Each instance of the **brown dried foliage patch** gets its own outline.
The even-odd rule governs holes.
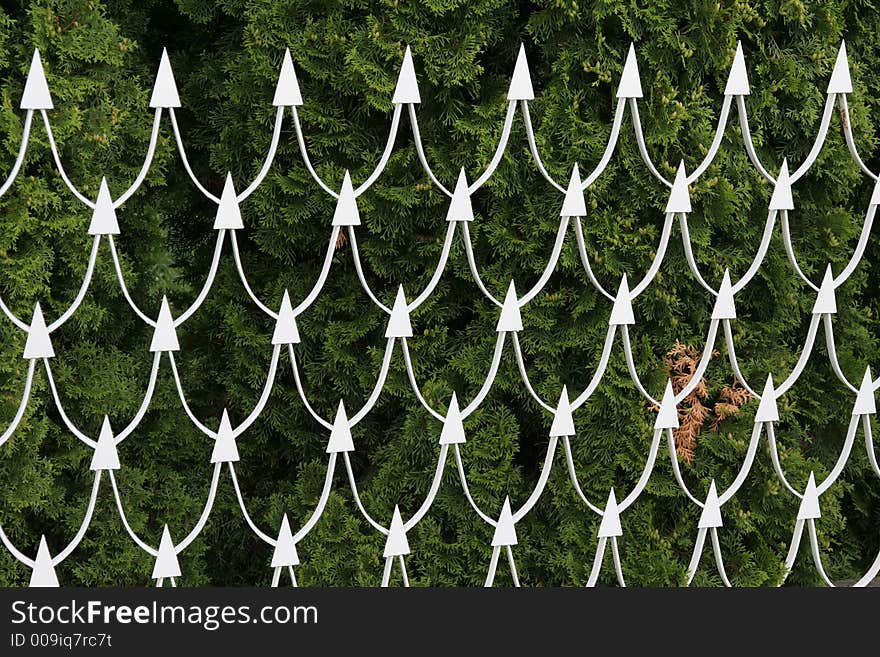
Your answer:
[[[723,386],[715,396],[714,400],[710,400],[709,386],[705,377],[701,377],[700,381],[678,406],[679,428],[673,431],[677,455],[689,463],[693,461],[698,437],[706,424],[713,431],[719,431],[724,420],[738,413],[751,396],[738,382]],[[664,357],[664,362],[669,369],[673,391],[677,394],[689,384],[697,369],[701,354],[695,347],[676,340],[675,344]],[[713,358],[718,352],[713,352]]]

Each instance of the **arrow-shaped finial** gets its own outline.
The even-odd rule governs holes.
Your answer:
[[[150,352],[177,351],[180,349],[175,327],[168,302],[167,297],[163,297],[150,348]]]
[[[227,410],[224,408],[211,457],[211,463],[216,463],[237,462],[240,460],[235,437],[229,418]]]
[[[55,354],[50,337],[39,302],[36,302],[31,323],[29,328],[23,355],[23,359],[53,358]]]
[[[149,107],[154,108],[176,108],[181,107],[181,104],[167,51],[164,47],[163,50],[150,101]]]
[[[747,71],[741,43],[738,40],[736,51],[725,88],[724,95],[729,96],[742,96],[750,94],[750,90]]]
[[[285,49],[284,55],[277,83],[273,102],[273,106],[302,106],[303,102],[295,70],[289,49]]]
[[[640,79],[634,44],[631,43],[627,56],[616,95],[617,99],[624,98],[642,98],[643,94]]]
[[[360,218],[355,195],[350,175],[348,170],[346,170],[334,213],[332,224],[334,226],[355,226],[361,224]]]
[[[393,104],[416,104],[420,103],[420,97],[416,74],[410,48],[408,45],[405,51],[392,101]]]
[[[561,394],[557,405],[549,434],[550,437],[572,436],[576,433],[570,404],[566,386],[563,386]]]
[[[400,284],[392,309],[388,324],[385,333],[385,338],[408,338],[413,336],[409,312],[403,286]]]
[[[625,272],[622,277],[609,319],[609,326],[631,325],[635,324],[634,314],[632,309],[630,293]]]
[[[441,432],[439,440],[439,444],[443,445],[448,444],[464,444],[466,440],[461,414],[456,394],[453,392]]]
[[[769,210],[794,210],[794,205],[787,159],[784,159],[776,181],[769,205]]]
[[[534,94],[525,48],[523,44],[521,44],[516,62],[507,97],[510,100],[534,100]]]
[[[116,447],[116,443],[108,417],[105,415],[95,450],[94,451],[90,466],[90,470],[94,471],[107,470],[116,470],[120,469],[120,463]]]
[[[53,104],[42,64],[39,50],[35,49],[33,54],[20,105],[20,109],[33,110],[40,110],[53,109]]]
[[[349,423],[342,400],[340,400],[328,443],[326,450],[327,453],[354,452],[354,447]]]
[[[844,94],[853,92],[853,88],[851,78],[845,41],[842,39],[827,90],[827,94]]]
[[[690,213],[692,209],[688,186],[687,177],[684,162],[681,161],[672,186],[665,211],[667,214],[672,213]]]
[[[568,188],[567,189],[562,207],[560,212],[560,216],[565,217],[583,217],[587,214],[583,190],[581,186],[581,180],[577,163],[575,163],[573,167]]]
[[[510,284],[503,303],[502,308],[496,328],[496,332],[514,332],[523,330],[523,326],[514,283],[512,279]]]

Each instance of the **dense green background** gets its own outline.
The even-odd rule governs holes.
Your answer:
[[[461,165],[474,177],[491,158],[503,120],[508,80],[520,42],[527,44],[537,98],[531,105],[540,148],[552,176],[565,181],[574,162],[591,171],[608,138],[617,82],[630,41],[636,41],[645,96],[640,106],[651,154],[669,178],[682,157],[692,169],[710,143],[737,39],[743,39],[752,87],[747,106],[761,159],[776,171],[783,157],[802,162],[815,136],[840,38],[847,38],[855,90],[850,99],[854,131],[864,155],[873,154],[880,85],[879,16],[870,2],[589,2],[242,0],[5,1],[0,16],[0,175],[4,180],[17,153],[23,118],[18,105],[33,47],[40,48],[56,106],[50,115],[69,175],[92,198],[105,174],[114,197],[127,188],[142,163],[153,116],[147,105],[161,48],[168,46],[184,108],[178,112],[195,172],[216,195],[228,169],[241,187],[256,174],[267,149],[274,115],[271,100],[284,47],[292,51],[305,101],[300,113],[319,174],[337,187],[348,167],[357,185],[372,170],[387,137],[393,89],[405,44],[411,44],[420,81],[422,134],[440,179],[451,186]],[[89,212],[69,195],[50,159],[42,125],[36,121],[25,168],[0,204],[0,294],[19,316],[28,318],[39,299],[50,322],[69,305],[82,279],[89,248]],[[212,252],[214,206],[200,197],[180,165],[167,119],[146,186],[119,211],[121,252],[131,293],[153,315],[167,293],[176,312],[188,306],[204,280]],[[148,377],[150,333],[128,308],[116,283],[108,250],[103,246],[89,297],[72,320],[54,335],[56,379],[73,420],[95,436],[105,412],[117,428],[127,423],[140,403]],[[55,551],[78,529],[91,485],[90,452],[61,426],[40,371],[25,422],[0,451],[0,522],[15,544],[32,555],[43,532]],[[315,280],[330,230],[333,202],[308,178],[288,117],[271,175],[243,207],[242,255],[257,295],[277,307],[283,287],[300,300]],[[164,522],[182,539],[201,510],[210,480],[210,445],[181,411],[165,360],[150,414],[121,450],[120,486],[133,528],[155,545]],[[225,405],[237,424],[255,404],[269,363],[271,324],[245,297],[227,250],[209,300],[182,331],[178,363],[197,416],[215,427]],[[446,227],[446,200],[426,180],[405,123],[383,178],[361,200],[360,240],[370,282],[389,305],[401,280],[420,290],[434,269]],[[324,478],[326,437],[297,400],[286,354],[267,410],[239,442],[239,475],[252,516],[271,535],[285,510],[298,528],[312,512]],[[339,248],[325,292],[299,323],[307,391],[321,415],[331,416],[340,397],[357,409],[373,386],[384,346],[384,318],[358,287],[348,243]],[[501,296],[512,276],[527,290],[550,253],[562,198],[540,178],[526,151],[521,119],[517,118],[507,155],[491,181],[474,197],[476,254],[490,290]],[[354,430],[356,471],[368,510],[387,521],[396,502],[409,518],[425,495],[436,461],[440,426],[417,405],[397,351],[380,405]],[[494,347],[497,313],[474,286],[458,239],[448,271],[431,299],[414,316],[413,355],[427,401],[442,410],[453,390],[468,401],[482,382]],[[537,391],[554,401],[562,384],[580,393],[597,363],[610,309],[583,274],[570,233],[555,277],[524,313],[521,339]],[[506,493],[518,507],[535,484],[551,419],[526,395],[509,348],[487,403],[468,420],[464,457],[476,500],[495,514]],[[639,160],[628,118],[613,163],[587,195],[589,215],[584,221],[597,276],[612,289],[623,272],[640,278],[658,240],[666,194]],[[725,266],[742,275],[763,230],[770,188],[749,165],[733,118],[720,154],[692,191],[691,233],[703,272],[717,286]],[[648,449],[653,416],[631,385],[618,347],[598,394],[576,414],[575,458],[586,492],[596,500],[632,488]],[[829,259],[837,272],[851,255],[871,189],[848,156],[836,116],[825,150],[795,193],[794,240],[806,273],[818,282]],[[768,370],[786,376],[800,352],[814,297],[787,264],[778,231],[764,267],[738,299],[737,348],[749,380],[760,386]],[[517,559],[525,585],[584,584],[596,544],[597,519],[574,497],[560,454],[545,495],[518,529]],[[722,538],[729,575],[740,586],[777,583],[797,506],[772,473],[764,441],[749,482],[725,508]],[[623,561],[631,585],[681,583],[696,531],[697,511],[676,487],[665,451],[645,494],[624,516]],[[677,340],[702,348],[712,301],[687,272],[677,227],[661,274],[635,304],[634,344],[641,374],[657,396],[669,372],[663,358]],[[799,488],[812,468],[824,477],[839,452],[853,399],[829,371],[821,333],[812,364],[782,403],[778,434],[785,466]],[[468,506],[450,466],[435,505],[411,536],[410,578],[416,585],[479,585],[485,576],[491,533]],[[322,521],[300,546],[302,585],[378,585],[383,539],[358,516],[341,472]],[[879,484],[869,471],[860,436],[842,481],[824,496],[819,534],[832,578],[862,573],[878,550]],[[202,536],[180,557],[185,585],[268,583],[270,550],[245,527],[225,472],[213,514]],[[105,484],[88,536],[58,571],[62,584],[147,585],[153,562],[127,537]],[[843,368],[853,381],[878,357],[875,238],[866,261],[839,291],[836,337]],[[705,426],[684,476],[697,491],[729,485],[743,457],[756,405],[753,401],[713,433]],[[3,428],[15,413],[26,369],[23,333],[0,321],[0,416]],[[0,584],[25,585],[29,572],[0,550]],[[733,376],[721,357],[708,371],[709,404]],[[812,566],[803,554],[789,582],[816,583]],[[695,580],[706,586],[720,583],[708,559]]]

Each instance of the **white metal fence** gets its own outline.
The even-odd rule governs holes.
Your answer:
[[[845,45],[841,43],[817,137],[805,161],[791,172],[786,161],[774,177],[759,160],[750,136],[746,100],[750,88],[742,48],[738,46],[728,79],[714,139],[702,162],[688,174],[682,162],[673,181],[664,178],[649,158],[637,110],[642,91],[634,47],[630,48],[616,94],[617,102],[610,138],[598,165],[584,178],[575,164],[567,185],[552,179],[540,159],[529,114],[529,103],[534,97],[525,51],[520,49],[508,92],[509,102],[498,146],[488,167],[471,182],[463,169],[451,192],[432,172],[419,135],[416,105],[421,102],[412,57],[407,47],[393,99],[394,110],[385,150],[370,176],[356,187],[347,172],[338,191],[320,178],[310,162],[297,111],[303,100],[289,52],[285,53],[273,102],[277,109],[270,149],[256,178],[239,193],[230,175],[219,198],[210,193],[192,173],[174,111],[181,106],[167,52],[163,52],[150,103],[156,114],[144,165],[130,188],[113,200],[104,180],[95,201],[82,195],[67,176],[53,137],[49,111],[54,108],[38,51],[34,55],[20,106],[26,112],[19,154],[0,196],[12,186],[24,160],[34,116],[42,117],[55,165],[71,193],[94,212],[88,230],[94,239],[81,289],[68,309],[48,324],[38,302],[29,322],[16,316],[0,298],[0,311],[28,336],[23,356],[29,363],[18,412],[0,439],[0,445],[13,437],[27,407],[36,367],[41,360],[58,412],[70,433],[93,449],[94,487],[80,528],[67,545],[52,552],[42,536],[34,558],[14,545],[0,527],[0,539],[12,555],[31,570],[31,586],[58,586],[55,567],[72,554],[88,530],[104,474],[110,481],[120,519],[132,540],[156,561],[152,575],[158,585],[182,577],[177,557],[199,536],[210,515],[225,464],[249,529],[272,549],[272,586],[277,586],[285,569],[296,586],[297,545],[321,519],[341,460],[359,512],[376,531],[386,536],[382,585],[387,585],[396,561],[407,584],[405,556],[410,553],[407,535],[431,510],[451,451],[463,491],[475,513],[494,530],[485,586],[491,586],[503,551],[515,584],[519,585],[515,564],[516,526],[543,495],[560,444],[573,487],[589,513],[600,515],[599,540],[588,585],[595,585],[609,545],[619,584],[625,584],[617,543],[622,535],[621,517],[645,490],[665,438],[675,477],[684,494],[701,512],[687,579],[692,582],[708,535],[721,579],[728,586],[718,533],[723,524],[723,508],[748,478],[762,436],[766,437],[775,471],[789,493],[801,501],[784,567],[792,569],[806,526],[814,565],[825,582],[832,585],[822,566],[815,521],[820,516],[821,496],[836,482],[849,458],[860,423],[872,469],[880,476],[872,439],[870,416],[876,412],[874,392],[880,383],[867,369],[861,382],[849,382],[838,364],[833,333],[836,289],[845,284],[864,256],[880,194],[880,182],[874,188],[858,243],[847,266],[835,275],[829,265],[821,282],[810,281],[802,272],[792,247],[789,212],[794,210],[792,188],[813,165],[825,141],[837,102],[849,151],[866,175],[878,180],[860,159],[848,119],[847,96],[852,90]],[[139,308],[128,293],[113,238],[120,233],[115,212],[142,185],[154,157],[162,115],[167,111],[183,164],[197,189],[216,204],[216,245],[208,277],[193,304],[174,318],[164,297],[157,314]],[[52,376],[52,334],[73,316],[88,292],[102,238],[110,249],[121,290],[134,313],[153,329],[151,374],[141,407],[126,427],[115,431],[106,417],[97,439],[80,431],[65,413]],[[233,427],[225,410],[217,430],[202,424],[188,406],[173,354],[179,350],[177,335],[209,294],[227,240],[243,285],[253,302],[275,321],[271,362],[263,391],[255,407],[242,423]],[[238,251],[236,232],[244,227],[239,205],[257,189],[271,168],[288,107],[304,162],[316,184],[337,201],[324,262],[312,289],[304,299],[260,300],[250,288]],[[164,354],[174,378],[181,403],[192,423],[213,442],[213,474],[203,511],[186,536],[173,538],[166,524],[160,539],[139,537],[128,523],[115,478],[124,474],[116,447],[136,431],[150,404]],[[431,181],[450,199],[445,240],[437,267],[426,288],[418,292],[400,287],[392,308],[383,305],[368,286],[357,249],[358,199],[379,177],[390,157],[403,112],[407,110],[419,159]],[[316,414],[304,392],[297,364],[297,317],[307,311],[324,289],[338,237],[345,231],[350,239],[358,277],[369,299],[388,315],[384,358],[373,391],[360,409],[350,414],[341,401],[333,419]],[[468,230],[474,215],[470,199],[492,175],[506,150],[517,107],[521,109],[531,153],[542,175],[561,195],[560,222],[554,245],[538,283],[521,294],[512,280],[503,300],[493,297],[481,280]],[[270,398],[282,349],[288,350],[297,390],[308,413],[328,432],[326,479],[310,519],[294,531],[285,515],[279,528],[260,529],[248,514],[236,477],[237,440],[257,420]],[[441,279],[457,232],[461,235],[476,286],[499,310],[496,346],[483,386],[466,405],[453,394],[446,410],[431,408],[420,392],[407,345],[413,334],[409,314],[428,299]],[[413,392],[429,414],[442,424],[436,470],[423,503],[408,520],[397,509],[385,523],[372,517],[361,501],[349,454],[355,449],[350,430],[370,413],[384,387],[394,347],[401,349]],[[564,386],[557,400],[542,400],[530,383],[519,342],[522,308],[541,292],[556,266],[571,223],[585,273],[610,307],[608,330],[596,372],[585,389],[572,397]],[[586,214],[583,192],[601,176],[614,152],[628,107],[641,157],[653,175],[670,190],[661,237],[651,266],[634,286],[624,275],[616,291],[604,289],[592,271],[579,218]],[[522,506],[514,509],[506,498],[501,509],[481,510],[470,493],[460,451],[467,448],[465,422],[489,394],[507,344],[512,346],[525,388],[552,418],[546,456],[535,488]],[[718,152],[734,102],[749,160],[774,187],[762,239],[750,267],[737,281],[726,271],[717,289],[699,272],[688,231],[689,188],[706,170]],[[676,394],[669,382],[658,400],[639,381],[628,330],[636,321],[631,302],[651,285],[665,256],[677,216],[687,262],[694,277],[715,299],[700,362],[689,383]],[[589,501],[578,481],[569,440],[576,432],[572,412],[588,402],[603,378],[617,336],[633,383],[643,397],[659,407],[650,447],[639,481],[624,495],[611,489],[606,500]],[[731,366],[740,384],[759,401],[753,430],[740,470],[728,489],[691,492],[681,476],[672,431],[680,425],[677,407],[698,385],[712,357],[721,329]],[[735,299],[760,269],[778,224],[793,272],[815,292],[816,299],[801,356],[788,376],[769,373],[762,387],[744,377],[737,362],[732,320],[736,318]],[[852,414],[843,448],[829,475],[818,483],[812,474],[804,491],[797,490],[786,478],[777,450],[773,426],[779,419],[776,401],[797,383],[816,343],[821,323],[833,372],[853,394]],[[856,585],[864,586],[880,572],[880,554]]]

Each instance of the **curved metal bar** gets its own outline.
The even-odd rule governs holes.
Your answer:
[[[469,187],[469,194],[474,194],[491,176],[501,161],[508,142],[515,113],[516,105],[517,101],[512,100],[508,102],[508,107],[501,135],[495,152],[489,164],[486,169]]]
[[[0,446],[2,446],[13,434],[18,427],[26,411],[32,387],[34,373],[35,371],[36,359],[30,359],[23,393],[18,408],[14,417],[9,426],[0,437]]]
[[[278,106],[276,112],[275,122],[269,150],[262,166],[256,177],[247,188],[237,195],[237,200],[240,204],[247,199],[258,187],[263,181],[267,175],[271,167],[275,157],[280,140],[281,130],[283,125],[284,107]]]
[[[373,519],[366,510],[359,495],[348,452],[343,452],[343,456],[350,485],[354,499],[359,510],[362,515],[367,521],[371,525],[382,534],[388,536],[389,530]]]
[[[596,289],[612,303],[615,301],[615,296],[608,292],[599,282],[591,268],[586,250],[586,246],[582,228],[580,218],[576,218],[574,223],[578,250],[582,264],[590,281]]]
[[[551,255],[539,279],[531,289],[519,298],[517,302],[519,307],[522,308],[538,295],[541,291],[545,287],[557,265],[565,239],[565,236],[569,221],[569,217],[562,217],[559,226]]]
[[[407,374],[414,393],[421,404],[434,418],[441,422],[445,422],[445,416],[432,408],[425,399],[417,383],[408,347],[407,338],[401,338],[401,343]]]
[[[513,513],[512,517],[514,524],[518,522],[534,507],[544,490],[546,486],[552,467],[558,440],[556,436],[551,436],[548,443],[547,452],[538,481],[535,487],[529,497],[519,510]]]
[[[518,333],[513,331],[512,336],[514,352],[516,357],[517,364],[524,384],[528,391],[536,402],[547,411],[551,413],[555,413],[555,408],[541,399],[539,395],[535,392],[528,376],[518,338]]]
[[[467,260],[476,284],[483,294],[493,303],[499,308],[504,305],[490,293],[481,279],[475,260],[468,224],[470,222],[458,222],[461,223]]]
[[[493,357],[488,374],[481,388],[471,403],[466,406],[461,412],[461,417],[463,421],[475,411],[487,396],[493,384],[498,371],[506,334],[505,332],[499,332]]]
[[[448,222],[447,231],[438,264],[434,271],[430,280],[425,288],[413,301],[408,304],[407,309],[409,312],[413,312],[425,302],[433,292],[438,284],[446,267],[450,253],[452,243],[456,228],[456,222]]]
[[[564,195],[567,191],[565,187],[556,182],[547,171],[538,151],[533,127],[529,111],[528,101],[524,99],[520,103],[530,151],[537,167],[539,171],[546,181],[558,191]]]
[[[334,425],[316,413],[305,395],[298,368],[293,345],[289,343],[288,347],[295,383],[301,399],[306,409],[313,418],[327,430],[332,430]]]
[[[97,442],[78,429],[68,417],[62,406],[51,371],[48,358],[43,358],[44,365],[47,377],[55,404],[59,414],[62,420],[72,434],[81,441],[93,449],[97,447]]]
[[[492,518],[481,510],[472,497],[468,484],[458,444],[454,444],[453,447],[458,471],[463,490],[468,501],[473,509],[482,520],[492,527],[497,526],[497,522]]]
[[[226,229],[220,229],[218,233],[213,256],[208,274],[204,283],[198,295],[191,305],[173,321],[175,328],[179,327],[191,317],[201,306],[206,299],[216,277],[226,232]],[[233,248],[236,264],[240,266],[238,255],[237,244],[235,238],[235,230],[231,231]],[[245,282],[246,291],[250,292],[250,289]]]
[[[327,471],[324,484],[320,498],[316,507],[309,519],[305,524],[293,537],[294,544],[303,539],[311,530],[315,526],[322,515],[327,503],[332,485],[337,457],[338,453],[331,453],[329,457]]]
[[[409,103],[408,106],[410,123],[413,135],[416,151],[421,164],[424,170],[434,185],[444,194],[448,197],[452,197],[452,193],[441,183],[432,170],[427,160],[418,124],[416,111],[414,103]]]
[[[611,130],[607,144],[598,164],[595,168],[581,183],[582,190],[585,190],[593,184],[604,171],[609,163],[618,142],[624,112],[626,105],[626,100],[622,98],[617,101],[616,108]]]
[[[175,547],[175,553],[179,554],[185,550],[197,537],[201,532],[206,524],[212,510],[214,501],[216,494],[222,462],[217,462],[215,466],[208,497],[200,517],[198,521],[190,533],[179,543]]]
[[[147,151],[144,162],[137,176],[131,186],[116,199],[112,205],[116,210],[129,199],[138,190],[145,180],[152,165],[157,145],[161,121],[162,107],[156,107],[154,114],[154,119]]]
[[[563,442],[570,479],[577,494],[587,507],[592,511],[601,517],[604,513],[602,509],[590,502],[584,493],[578,479],[574,463],[569,437],[564,435]]]
[[[58,319],[47,326],[47,332],[51,334],[65,323],[75,312],[80,306],[90,285],[93,275],[95,264],[100,242],[100,235],[95,235],[85,274],[79,290],[75,298],[71,304]]]
[[[391,315],[391,309],[382,303],[376,296],[371,289],[365,278],[357,244],[357,240],[356,233],[353,226],[348,226],[348,231],[356,272],[362,287],[372,302],[387,315]]]
[[[63,166],[57,146],[55,142],[53,133],[46,109],[41,109],[40,112],[42,116],[44,125],[49,143],[51,152],[56,166],[63,181],[74,196],[82,203],[91,209],[94,209],[96,204],[81,193],[73,184],[69,178]]]
[[[52,558],[52,563],[53,567],[58,565],[62,562],[78,547],[85,535],[90,524],[96,504],[97,496],[99,490],[102,472],[101,470],[96,470],[95,474],[93,486],[85,514],[80,527],[76,534],[64,549]]]
[[[742,95],[737,95],[736,97],[739,120],[745,148],[748,155],[752,163],[764,178],[774,186],[776,182],[775,176],[771,175],[758,158],[749,127],[747,111],[745,103],[745,97]]]
[[[260,530],[253,521],[247,510],[237,479],[233,462],[228,462],[230,474],[240,508],[246,522],[256,536],[266,543],[272,546],[276,545],[278,541]]]
[[[25,158],[29,140],[33,117],[34,109],[28,109],[26,113],[18,154],[9,175],[4,183],[0,187],[0,198],[4,195],[12,185],[17,177]]]
[[[417,524],[421,521],[428,512],[434,501],[439,490],[447,458],[449,446],[447,443],[441,446],[438,461],[429,491],[425,499],[422,504],[410,520],[404,523],[404,531],[408,532]]]

